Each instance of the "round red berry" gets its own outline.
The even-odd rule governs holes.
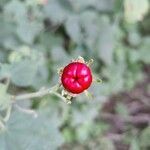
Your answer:
[[[89,88],[92,82],[92,74],[90,69],[86,64],[79,62],[73,62],[69,64],[63,69],[63,71],[61,77],[61,81],[64,88],[68,91],[74,94],[78,94],[83,92],[85,90]]]

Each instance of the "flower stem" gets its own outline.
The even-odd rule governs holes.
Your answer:
[[[56,94],[54,93],[58,90],[59,86],[60,85],[55,85],[54,87],[46,89],[40,89],[39,91],[31,93],[23,94],[15,96],[13,96],[13,100],[16,101],[24,100],[29,99],[41,97],[45,96],[49,94],[54,94],[52,93]]]

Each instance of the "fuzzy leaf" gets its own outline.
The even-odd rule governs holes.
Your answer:
[[[62,144],[63,140],[63,139],[58,129],[58,126],[55,116],[50,118],[46,118],[48,117],[44,114],[39,113],[39,114],[37,118],[34,118],[33,116],[25,114],[19,112],[13,112],[10,119],[7,123],[6,126],[6,130],[0,132],[0,140],[1,150],[48,150],[48,149],[55,150]]]
[[[124,5],[125,11],[124,13],[126,21],[130,23],[134,23],[138,21],[141,21],[144,17],[147,12],[148,12],[149,6],[149,1],[147,0],[141,0],[143,1],[139,0],[131,0],[133,1],[129,0],[125,0]]]
[[[7,85],[0,83],[0,110],[4,110],[4,109],[8,108],[8,107],[10,104],[11,100],[11,96],[7,93],[7,89],[8,85]]]

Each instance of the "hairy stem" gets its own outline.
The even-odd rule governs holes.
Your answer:
[[[3,119],[4,122],[7,122],[9,120],[11,112],[12,106],[11,105],[7,108],[6,113],[6,115]]]
[[[51,89],[47,89],[45,90],[41,90],[36,92],[24,94],[16,96],[14,96],[14,99],[17,100],[21,100],[34,98],[41,97],[47,95],[51,93]]]
[[[40,89],[39,91],[31,93],[23,94],[15,96],[14,95],[12,99],[15,101],[18,101],[28,99],[36,98],[45,96],[49,94],[53,94],[57,96],[59,95],[57,94],[56,93],[57,89],[58,91],[59,85],[57,85],[51,88],[45,89]],[[61,96],[60,94],[59,97]]]

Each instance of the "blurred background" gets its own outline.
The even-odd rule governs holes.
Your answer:
[[[9,98],[10,94],[15,95],[37,91],[43,87],[51,87],[59,82],[59,77],[57,70],[67,64],[70,60],[78,57],[79,55],[85,58],[85,60],[94,59],[94,63],[92,66],[93,73],[104,81],[100,84],[93,84],[89,91],[95,96],[92,100],[87,98],[83,93],[74,99],[71,105],[68,105],[56,96],[50,95],[36,99],[20,101],[13,105],[9,120],[5,124],[5,130],[0,130],[0,150],[100,150],[149,150],[150,148],[150,59],[150,21],[149,0],[0,0],[0,98],[0,118],[6,109],[10,105]],[[23,112],[23,108],[35,110],[38,114],[37,118],[27,111]],[[9,78],[9,86],[2,81]]]

